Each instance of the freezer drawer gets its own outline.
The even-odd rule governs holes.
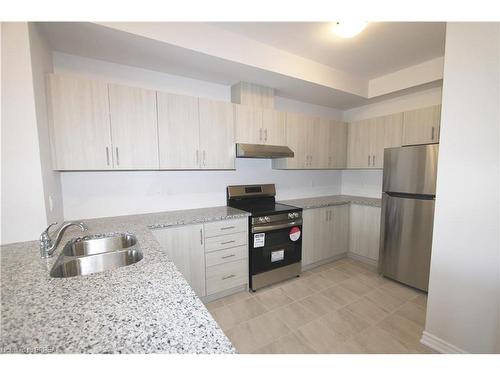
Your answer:
[[[428,286],[432,240],[434,209],[435,199],[415,199],[410,196],[394,196],[384,193],[382,199],[382,211],[379,266],[382,274],[387,277],[416,288],[427,291]]]
[[[385,149],[384,153],[383,192],[393,192],[413,194],[431,195],[435,195],[438,149],[438,144],[432,145],[410,146],[405,147]]]

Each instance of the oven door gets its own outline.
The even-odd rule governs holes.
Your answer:
[[[257,275],[257,274],[296,263],[301,261],[302,229],[302,220],[299,219],[293,222],[277,223],[254,226],[251,228],[250,241],[250,249],[251,253],[250,260],[250,267],[251,275]]]

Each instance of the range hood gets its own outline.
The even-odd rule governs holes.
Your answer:
[[[241,158],[281,158],[294,157],[294,153],[289,147],[285,146],[265,145],[256,144],[236,143],[236,157]]]

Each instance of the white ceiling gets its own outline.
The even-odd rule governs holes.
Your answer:
[[[361,33],[351,39],[345,39],[338,37],[330,31],[331,23],[317,22],[226,22],[210,24],[292,53],[353,74],[368,78],[373,78],[444,55],[445,35],[446,24],[442,22],[397,22],[369,23]]]
[[[53,50],[80,56],[218,83],[230,85],[243,80],[275,88],[278,95],[305,102],[341,109],[347,109],[430,87],[442,84],[437,80],[370,99],[320,83],[241,62],[235,61],[197,50],[158,40],[154,38],[93,23],[67,22],[38,23]],[[330,64],[346,64],[333,68],[355,72],[364,76],[379,75],[419,63],[444,54],[444,23],[411,23],[407,28],[408,23],[371,24],[357,38],[341,41],[328,34],[329,41],[315,40],[314,33],[324,28],[325,23],[217,23],[217,28],[211,23],[203,25],[231,35],[239,34],[228,32],[226,28],[246,30],[245,32],[258,34],[260,38],[268,38],[263,44],[278,43],[274,49],[296,54],[296,48],[303,54],[314,54],[319,64],[327,65],[318,58],[327,58]],[[190,23],[172,25],[170,31],[177,35],[197,30],[202,24]],[[223,45],[230,51],[240,45],[234,41],[230,46],[212,35],[200,37],[202,44]],[[291,63],[289,58],[279,58],[280,62],[296,70],[301,68]],[[161,28],[166,25],[150,23],[143,26]],[[238,39],[251,40],[247,37],[240,35]],[[309,62],[314,56],[306,56]],[[294,52],[284,50],[293,48]]]

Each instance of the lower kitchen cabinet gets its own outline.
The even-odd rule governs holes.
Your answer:
[[[363,205],[351,204],[350,207],[349,244],[349,253],[360,260],[375,265],[377,264],[379,251],[380,221],[381,207],[376,207]]]
[[[324,262],[347,253],[348,249],[349,217],[349,204],[311,209],[303,210],[303,231],[302,254],[302,266],[307,268],[308,266]]]
[[[202,297],[206,295],[205,278],[205,246],[204,229],[203,225],[187,225],[155,230],[152,231],[155,237],[159,242],[162,248],[168,255],[198,296]]]
[[[153,230],[154,236],[199,297],[208,297],[215,294],[222,296],[224,292],[233,290],[239,287],[246,288],[248,284],[248,218],[220,221],[196,225],[184,225],[162,229]]]

